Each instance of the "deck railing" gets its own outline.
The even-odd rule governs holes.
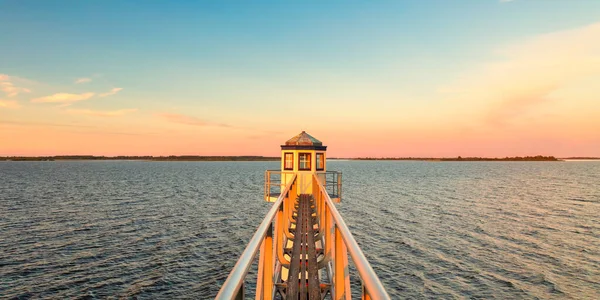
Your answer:
[[[265,172],[264,187],[264,199],[267,201],[273,201],[278,198],[284,188],[285,188],[286,184],[292,177],[295,173],[290,171],[268,170]],[[329,195],[336,203],[340,202],[342,197],[342,172],[336,171],[319,171],[315,173],[319,178],[321,183],[323,184]],[[304,176],[299,179],[304,181]],[[309,181],[313,179],[309,177]]]
[[[320,267],[325,268],[326,272],[331,299],[351,299],[348,257],[348,252],[355,265],[362,284],[362,299],[389,299],[389,297],[336,208],[330,194],[323,184],[328,180],[319,173],[308,176],[301,176],[290,172],[292,177],[281,192],[248,244],[217,295],[216,299],[245,299],[245,279],[251,266],[259,251],[258,273],[256,285],[256,299],[273,299],[278,289],[286,285],[282,278],[282,268],[290,268],[289,254],[284,249],[289,239],[294,240],[294,235],[289,229],[294,216],[294,206],[299,193],[300,181],[310,180],[312,184],[312,198],[314,202],[318,227],[317,237],[323,250],[322,258],[318,263]],[[265,189],[265,197],[269,189]],[[340,193],[342,188],[337,188]]]
[[[316,172],[315,174],[319,179],[319,180],[325,189],[332,200],[337,203],[341,201],[342,195],[342,172],[338,171],[326,171],[322,172]]]
[[[320,183],[321,179],[315,174],[313,178],[313,197],[315,198],[318,214],[320,231],[324,233],[322,237],[325,246],[324,250],[329,261],[328,267],[330,275],[334,299],[351,299],[347,254],[349,253],[357,270],[362,283],[362,299],[390,299],[378,277],[370,265],[333,202],[324,186]]]
[[[245,287],[244,289],[245,278],[260,248],[262,258],[261,263],[270,265],[265,271],[273,271],[272,260],[264,259],[267,256],[272,257],[273,245],[272,224],[279,211],[282,209],[286,196],[296,182],[295,174],[292,179],[282,192],[277,200],[273,205],[261,223],[226,280],[215,299],[244,299]],[[272,290],[273,283],[272,276],[266,276],[259,274],[259,279],[257,283],[257,294],[265,284],[270,285]],[[271,279],[270,282],[260,282],[261,277],[266,280]],[[265,266],[259,266],[259,269],[263,269]]]
[[[288,172],[276,170],[268,170],[265,172],[264,187],[264,198],[267,202],[274,198],[278,198],[287,185],[288,180],[290,180],[296,174],[293,172]]]

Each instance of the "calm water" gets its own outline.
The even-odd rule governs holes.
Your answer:
[[[269,207],[262,199],[264,169],[277,169],[280,165],[275,162],[0,162],[0,298],[107,298],[136,297],[142,299],[188,298],[207,299],[214,296]],[[513,298],[600,299],[600,162],[346,162],[329,162],[329,168],[344,172],[344,200],[338,207],[372,265],[393,298]]]

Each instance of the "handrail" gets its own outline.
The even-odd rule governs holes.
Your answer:
[[[215,299],[234,299],[242,285],[248,272],[252,265],[253,261],[270,226],[284,200],[286,195],[290,190],[296,179],[295,173],[292,178],[292,179],[268,212],[245,249],[223,285],[220,290]]]
[[[390,298],[379,279],[367,260],[336,207],[316,175],[313,175],[319,187],[319,191],[324,195],[325,203],[329,207],[329,211],[340,233],[349,253],[362,280],[365,288],[372,299],[390,299]]]
[[[272,170],[266,170],[265,175],[264,194],[263,196],[266,201],[271,202],[275,202],[270,200],[272,196],[277,198],[280,193],[271,193],[271,187],[278,187],[280,192],[284,189],[288,182],[283,180],[284,176],[293,175],[296,173],[288,171]],[[271,174],[279,174],[280,176],[279,181],[272,181]]]

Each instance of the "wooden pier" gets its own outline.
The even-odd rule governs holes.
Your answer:
[[[223,285],[216,299],[245,299],[245,278],[257,254],[259,259],[255,299],[285,299],[292,300],[351,299],[348,253],[350,254],[362,283],[361,299],[389,299],[387,293],[356,242],[334,204],[340,202],[342,197],[341,172],[326,171],[325,155],[326,147],[319,141],[303,131],[282,145],[281,171],[266,171],[264,200],[273,204]]]

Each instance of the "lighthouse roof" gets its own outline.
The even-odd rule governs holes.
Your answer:
[[[286,141],[285,145],[282,145],[282,149],[304,149],[325,150],[327,146],[323,146],[323,143],[309,134],[304,131],[297,135]]]
[[[322,146],[322,142],[312,136],[304,131],[301,132],[301,133],[288,140],[285,144],[288,145],[293,145],[300,146],[298,145],[311,146]]]

